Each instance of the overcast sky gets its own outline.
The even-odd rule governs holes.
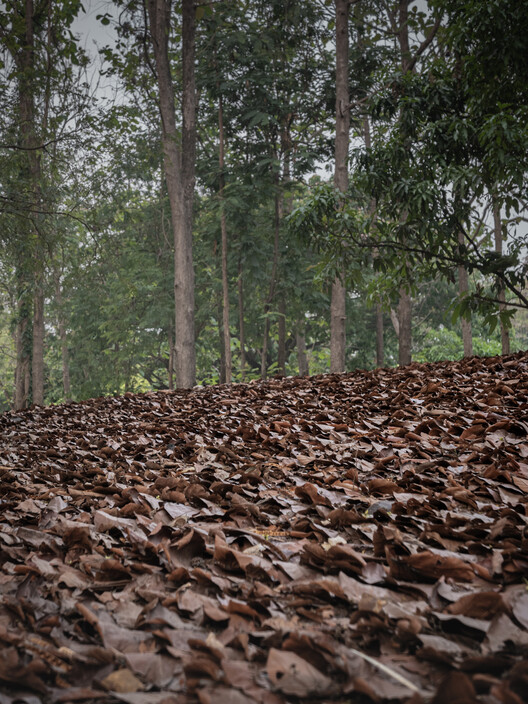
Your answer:
[[[97,15],[113,12],[114,6],[111,0],[83,0],[83,5],[85,12],[81,11],[73,24],[72,31],[81,37],[81,46],[95,58],[96,52],[96,45],[101,47],[114,42],[115,36],[111,24],[106,26],[102,25],[100,21],[96,19]]]

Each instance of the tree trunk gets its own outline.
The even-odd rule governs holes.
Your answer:
[[[381,304],[378,303],[376,306],[376,367],[384,367],[384,329],[383,312]]]
[[[409,293],[402,287],[400,290],[400,298],[398,308],[399,332],[399,365],[403,366],[411,363],[412,359],[412,305]],[[400,56],[402,73],[405,74],[411,70],[411,58],[409,40],[408,11],[410,0],[400,0],[398,7],[398,39],[400,50]],[[407,212],[402,212],[402,223],[407,220]]]
[[[391,306],[390,313],[390,318],[397,338],[399,339],[400,329],[398,315],[396,311]]]
[[[32,201],[29,205],[29,227],[28,240],[19,265],[23,271],[31,270],[33,278],[32,294],[33,300],[33,316],[32,373],[32,401],[42,406],[44,397],[44,296],[43,292],[44,272],[44,259],[40,233],[37,224],[40,217],[39,210],[41,202],[41,168],[40,155],[37,145],[35,118],[35,104],[34,9],[33,0],[25,0],[24,13],[24,37],[21,50],[14,54],[20,76],[19,83],[20,136],[26,162],[29,191]],[[26,404],[27,394],[19,392],[26,388],[29,371],[29,359],[27,365],[23,355],[28,353],[24,344],[20,350],[22,355],[20,359],[21,369],[17,379],[16,403]],[[22,326],[24,335],[28,327],[27,322]],[[22,310],[26,311],[26,305],[22,304]],[[25,291],[23,297],[28,295]]]
[[[473,355],[472,334],[472,325],[471,320],[462,316],[461,320],[462,338],[463,341],[464,359]],[[458,281],[459,293],[461,297],[467,295],[469,291],[469,279],[467,269],[462,265],[458,265]],[[464,236],[462,232],[459,232],[458,239],[459,245],[464,245]]]
[[[29,390],[29,376],[30,358],[27,349],[27,339],[28,317],[27,313],[24,309],[24,299],[19,299],[17,310],[17,315],[18,319],[15,331],[16,364],[15,373],[15,386],[14,409],[21,410],[26,407]]]
[[[226,367],[224,337],[222,309],[222,302],[218,297],[217,302],[217,325],[219,344],[220,355],[219,376],[219,383],[222,384],[226,383],[226,375],[225,377]]]
[[[222,95],[219,98],[218,117],[219,125],[219,169],[220,173],[219,188],[219,192],[221,215],[221,254],[222,264],[223,320],[224,374],[225,383],[231,384],[232,378],[232,362],[230,332],[229,297],[228,276],[228,246],[227,227],[224,194],[224,139],[223,106]]]
[[[336,126],[335,149],[335,167],[334,182],[337,189],[344,193],[348,190],[348,155],[350,122],[348,80],[348,56],[349,52],[348,31],[349,5],[348,0],[335,0],[336,22]],[[344,285],[344,271],[341,271],[332,284],[330,327],[330,372],[345,372],[346,325],[346,289]]]
[[[64,306],[59,274],[57,273],[55,279],[55,293],[58,310],[58,329],[61,346],[62,377],[63,381],[63,397],[65,402],[71,401],[71,385],[70,376],[69,355],[64,308]]]
[[[284,296],[281,296],[279,301],[278,310],[279,315],[278,322],[278,374],[284,376],[286,375],[286,302]]]
[[[42,288],[42,283],[39,276],[39,279],[35,285],[33,319],[33,335],[32,358],[32,400],[34,404],[43,405],[44,401],[44,298],[44,294]]]
[[[261,353],[261,379],[265,380],[267,377],[267,357],[269,338],[269,327],[270,329],[269,319],[268,315],[266,315],[264,323],[263,341]]]
[[[306,351],[305,328],[304,320],[300,319],[297,323],[296,330],[296,335],[297,355],[299,371],[299,376],[307,376],[309,373],[309,365]]]
[[[412,360],[412,329],[411,325],[412,315],[412,304],[410,294],[403,288],[401,288],[398,309],[399,335],[399,365],[404,366],[410,364]]]
[[[243,271],[241,258],[239,258],[238,267],[238,278],[237,282],[238,302],[239,324],[240,361],[241,382],[245,382],[246,372],[245,332],[244,313],[243,281]]]
[[[503,252],[502,227],[500,209],[497,200],[494,196],[493,199],[494,232],[495,246],[495,252],[501,256]],[[500,323],[502,355],[510,354],[510,337],[509,330],[505,325],[501,318]],[[500,313],[506,309],[505,287],[499,283],[498,293],[499,307]]]
[[[279,244],[280,224],[282,213],[282,191],[279,185],[279,179],[277,173],[276,184],[274,226],[274,243],[272,269],[268,297],[265,306],[265,319],[262,350],[261,357],[261,378],[266,380],[267,374],[267,355],[269,340],[270,321],[269,314],[275,293],[279,260]]]
[[[174,390],[174,338],[172,326],[169,326],[168,335],[169,352],[168,369],[168,386],[170,391]]]
[[[376,367],[384,367],[384,333],[383,312],[381,303],[377,303],[376,308]],[[363,122],[363,128],[365,147],[368,153],[371,148],[371,139],[370,124],[368,115],[365,115]],[[375,221],[377,205],[374,198],[370,201],[369,210],[371,217]],[[379,254],[378,249],[374,249],[372,255],[374,260]]]
[[[162,132],[163,162],[169,198],[174,239],[175,343],[174,347],[176,384],[182,389],[194,386],[196,375],[194,317],[194,274],[192,252],[192,210],[194,194],[195,164],[196,112],[194,66],[195,44],[195,12],[193,0],[182,0],[182,66],[183,82],[182,105],[182,135],[180,144],[176,127],[175,100],[168,53],[168,44],[171,14],[170,0],[148,0],[147,5],[157,75]]]

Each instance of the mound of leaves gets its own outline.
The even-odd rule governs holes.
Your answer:
[[[528,693],[528,354],[308,378],[275,379],[265,382],[94,400],[0,416],[0,704],[55,702],[127,702],[131,704],[222,704],[304,702],[475,702],[521,704]]]

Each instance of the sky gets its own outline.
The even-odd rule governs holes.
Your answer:
[[[113,12],[114,6],[110,0],[84,0],[83,5],[85,12],[80,12],[72,27],[73,33],[80,36],[82,46],[94,59],[97,53],[96,46],[104,46],[108,44],[113,44],[115,37],[111,24],[106,26],[102,25],[100,21],[96,19],[97,15]]]

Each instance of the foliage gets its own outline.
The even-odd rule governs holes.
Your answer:
[[[458,317],[472,315],[474,352],[494,355],[498,350],[498,291],[506,285],[508,303],[526,306],[525,198],[528,145],[528,81],[523,61],[528,33],[526,2],[493,0],[485,6],[473,0],[432,0],[409,14],[410,53],[417,55],[412,70],[404,71],[394,37],[398,3],[370,0],[352,5],[350,23],[350,104],[353,138],[351,184],[346,199],[319,176],[332,157],[334,100],[332,4],[311,0],[199,5],[197,15],[197,73],[199,126],[194,231],[198,381],[217,384],[222,374],[220,211],[225,208],[228,236],[228,280],[234,380],[242,381],[241,359],[245,356],[244,379],[259,377],[265,320],[271,324],[267,360],[270,375],[278,371],[278,321],[286,315],[286,374],[298,373],[296,331],[303,329],[311,373],[329,371],[329,284],[344,265],[347,277],[347,369],[375,367],[375,304],[382,303],[386,365],[397,363],[397,342],[390,315],[403,284],[414,298],[414,357],[428,362],[462,355]],[[5,108],[0,117],[0,349],[0,409],[11,405],[15,361],[14,332],[22,314],[30,319],[35,261],[27,223],[38,215],[46,306],[46,403],[64,401],[62,325],[65,330],[73,399],[168,387],[169,358],[173,337],[173,257],[168,198],[161,170],[161,138],[143,2],[116,0],[100,21],[115,32],[116,44],[102,48],[93,67],[70,28],[82,5],[73,1],[50,4],[52,14],[37,26],[34,78],[43,210],[37,213],[27,178],[27,155],[19,149],[20,123],[17,99],[21,76],[13,56],[21,16],[6,9],[0,16],[0,98]],[[181,84],[179,10],[176,6],[174,28],[168,38],[174,84]],[[500,207],[505,251],[500,256],[492,248],[491,205]],[[470,295],[455,301],[456,267],[462,263],[470,274]],[[222,97],[225,130],[225,165],[221,174],[218,164],[218,105]],[[522,308],[513,321],[513,345],[527,345]],[[111,83],[115,97],[89,86],[91,73]],[[239,280],[243,299],[244,346],[241,350]],[[281,204],[278,245],[275,240],[275,203]],[[24,349],[31,354],[31,321],[24,334]],[[514,308],[499,313],[506,323]],[[56,33],[46,34],[47,21]]]

